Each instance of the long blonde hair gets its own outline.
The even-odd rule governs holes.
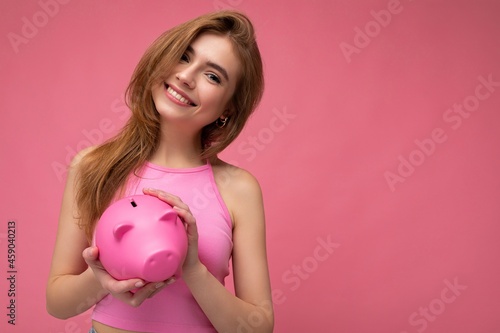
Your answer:
[[[136,67],[126,92],[127,104],[132,112],[131,117],[121,131],[114,137],[90,152],[82,159],[77,177],[77,191],[76,200],[79,213],[79,222],[90,241],[96,223],[106,208],[125,185],[129,176],[136,171],[150,158],[157,148],[160,137],[160,118],[153,102],[151,90],[153,85],[159,81],[175,67],[188,47],[201,33],[208,32],[226,35],[229,39],[241,63],[241,74],[231,101],[233,107],[231,113],[226,115],[231,120],[221,129],[214,123],[204,126],[201,135],[202,158],[212,160],[238,136],[249,117],[258,105],[262,96],[264,83],[262,63],[252,24],[244,14],[233,11],[222,11],[204,15],[179,25],[165,32],[148,48]]]

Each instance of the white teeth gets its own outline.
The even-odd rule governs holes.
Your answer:
[[[175,98],[181,102],[186,104],[191,105],[190,101],[185,98],[179,94],[175,91],[169,86],[167,89],[167,92]]]

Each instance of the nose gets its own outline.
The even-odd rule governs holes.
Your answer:
[[[182,85],[191,89],[195,88],[194,72],[194,68],[185,65],[178,70],[176,74],[176,78],[179,82]]]
[[[163,281],[171,277],[175,274],[178,269],[180,262],[179,258],[172,251],[166,250],[161,250],[149,256],[146,261],[144,268],[143,275],[144,279],[150,282],[158,282]]]

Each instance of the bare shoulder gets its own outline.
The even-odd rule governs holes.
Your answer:
[[[97,147],[98,146],[90,146],[79,151],[74,157],[71,162],[70,167],[70,168],[74,168],[73,169],[78,166],[83,159],[89,154],[94,151]]]
[[[215,179],[220,191],[227,191],[234,195],[238,196],[242,195],[247,196],[256,194],[260,195],[261,191],[258,180],[248,171],[244,169],[228,163],[219,159],[212,164]]]
[[[238,216],[244,213],[245,210],[251,207],[255,209],[262,206],[262,194],[260,185],[258,181],[251,173],[244,169],[218,159],[212,163],[215,181],[222,198],[231,214],[233,221],[238,220]]]

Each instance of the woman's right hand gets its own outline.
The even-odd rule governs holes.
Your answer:
[[[98,248],[94,246],[86,248],[83,252],[82,255],[87,264],[93,271],[102,288],[108,292],[114,297],[131,306],[137,307],[143,303],[148,298],[149,298],[155,294],[166,285],[169,281],[153,283],[145,283],[142,279],[117,280],[112,277],[104,268],[98,258]]]

